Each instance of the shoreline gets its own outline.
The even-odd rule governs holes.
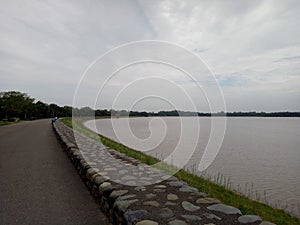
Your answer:
[[[275,208],[283,209],[288,213],[300,218],[299,197],[299,190],[296,189],[299,183],[298,176],[296,159],[299,155],[296,147],[299,142],[296,136],[294,135],[299,128],[299,119],[279,118],[275,119],[269,118],[253,118],[249,117],[241,119],[236,117],[227,119],[228,128],[226,132],[226,136],[219,153],[214,162],[204,173],[197,172],[197,166],[201,159],[201,155],[205,148],[198,147],[195,150],[195,155],[185,167],[188,171],[242,194],[252,199],[269,205]],[[142,144],[138,144],[131,145],[131,138],[129,134],[124,133],[124,131],[129,132],[128,128],[123,130],[122,124],[129,123],[133,132],[141,137],[146,137],[148,130],[149,121],[158,119],[155,117],[146,118],[141,116],[140,118],[118,119],[112,118],[115,123],[111,122],[109,118],[103,120],[84,122],[84,126],[102,135],[111,140],[119,142],[115,132],[120,131],[120,138],[124,144],[161,160],[167,157],[178,142],[174,139],[173,130],[178,128],[172,124],[180,124],[183,119],[184,124],[199,123],[204,134],[207,134],[208,125],[213,118],[194,118],[160,117],[167,124],[168,134],[163,143],[154,150],[145,152]],[[205,145],[208,136],[204,136],[200,141],[201,145]],[[116,131],[112,131],[112,124],[116,124]],[[154,126],[151,131],[161,133]],[[285,177],[278,168],[282,168],[286,175]],[[280,155],[289,154],[281,160]],[[159,143],[156,141],[151,141],[150,144]],[[186,129],[188,134],[191,129]],[[184,147],[190,145],[182,145],[184,151]],[[281,167],[286,165],[291,165],[288,167]],[[286,150],[284,146],[290,147]],[[185,121],[195,121],[193,122],[184,122]],[[185,155],[180,153],[178,156]],[[254,131],[259,128],[258,132]],[[290,139],[290,143],[286,142]]]
[[[207,191],[210,196],[215,197],[226,203],[243,208],[243,211],[248,213],[255,214],[259,214],[265,219],[276,222],[278,224],[292,224],[283,222],[284,221],[294,221],[295,224],[300,222],[298,218],[286,213],[282,210],[273,208],[265,204],[254,201],[232,191],[199,177],[181,170],[175,175],[180,179],[185,181],[192,186],[193,186],[204,192]],[[81,118],[75,125],[77,130],[92,138],[97,140],[100,137],[103,143],[108,146],[121,152],[131,157],[139,160],[144,163],[152,165],[158,161],[152,157],[143,154],[106,138],[91,131],[86,128],[81,124],[90,118]],[[72,119],[64,119],[64,123],[72,127]]]

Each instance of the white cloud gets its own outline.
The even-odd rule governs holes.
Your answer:
[[[221,84],[226,98],[228,110],[300,110],[300,58],[300,29],[300,5],[298,1],[195,1],[158,1],[91,1],[85,2],[79,1],[21,1],[0,1],[0,64],[1,90],[16,89],[27,92],[35,97],[45,101],[56,101],[60,104],[71,104],[75,88],[83,72],[94,59],[108,50],[121,44],[128,42],[147,39],[163,40],[184,46],[200,56],[210,67]],[[188,88],[192,88],[192,83],[176,78],[174,70],[169,78]],[[138,77],[138,72],[133,69],[124,82]],[[123,80],[119,80],[117,85],[122,85]],[[169,73],[162,68],[161,72]]]

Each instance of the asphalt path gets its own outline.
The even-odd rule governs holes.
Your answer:
[[[24,122],[0,127],[0,224],[6,225],[15,224],[21,225],[36,224],[57,224],[61,225],[66,224],[86,224],[91,225],[96,224],[104,225],[108,224],[106,216],[100,210],[94,199],[90,194],[65,153],[57,140],[50,124],[50,119],[28,122]]]

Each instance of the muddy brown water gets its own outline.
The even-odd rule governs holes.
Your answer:
[[[226,131],[218,154],[210,165],[204,172],[205,176],[223,183],[230,183],[232,189],[238,190],[244,194],[285,210],[300,217],[300,137],[300,118],[279,118],[229,117],[227,121]],[[197,171],[197,167],[208,143],[211,130],[211,118],[180,117],[168,117],[154,118],[127,118],[104,119],[86,122],[85,125],[96,132],[150,155],[165,159],[169,156],[169,161],[178,166],[186,165],[190,170]]]

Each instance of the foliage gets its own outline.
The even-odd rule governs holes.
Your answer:
[[[32,110],[32,106],[34,99],[29,97],[27,94],[14,91],[9,91],[11,92],[1,92],[0,95],[0,101],[1,115],[5,116],[7,118],[15,117],[18,118],[22,118],[27,119],[28,113]]]
[[[40,101],[35,102],[35,99],[28,96],[28,94],[15,91],[10,91],[6,92],[0,92],[0,120],[9,121],[14,121],[19,119],[26,120],[45,118],[48,118],[56,116],[72,116],[72,107],[67,106],[61,107],[55,104],[51,104],[49,105]]]
[[[12,124],[16,122],[10,122],[0,121],[0,126],[1,126]]]

